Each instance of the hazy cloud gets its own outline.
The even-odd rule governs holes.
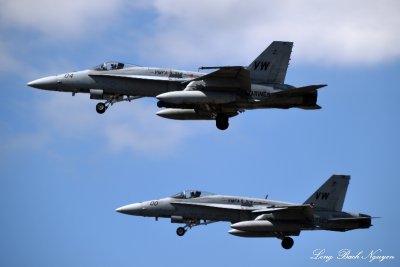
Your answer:
[[[12,46],[10,44],[2,40],[0,40],[0,57],[1,61],[0,68],[0,73],[3,72],[12,72],[19,68],[22,64],[17,57],[13,56],[12,53],[10,46]]]
[[[113,150],[119,151],[124,150],[139,151],[147,153],[168,154],[172,152],[181,142],[183,142],[190,132],[190,128],[185,126],[183,122],[179,121],[167,120],[159,117],[155,114],[158,110],[155,103],[147,103],[142,100],[127,103],[123,106],[118,104],[115,108],[116,116],[108,122],[108,127],[104,128],[104,133],[107,138],[109,146]]]
[[[116,13],[120,11],[123,6],[123,0],[103,1],[89,0],[85,1],[75,0],[66,1],[48,0],[20,0],[16,1],[12,0],[2,0],[0,11],[0,20],[2,24],[11,27],[17,26],[31,30],[38,31],[54,38],[61,39],[75,38],[81,36],[88,31],[95,32],[111,23]]]
[[[52,136],[52,133],[59,138],[78,139],[84,137],[105,139],[105,144],[111,151],[115,152],[128,151],[146,153],[169,154],[182,142],[189,133],[188,128],[182,122],[162,119],[155,115],[157,108],[154,103],[147,103],[142,100],[134,101],[130,103],[120,103],[113,106],[103,115],[97,114],[94,108],[96,102],[90,101],[86,95],[78,95],[74,97],[69,97],[65,94],[52,94],[49,98],[41,99],[41,103],[37,108],[37,115],[41,124],[46,126],[45,130]]]
[[[23,151],[32,150],[39,150],[47,144],[50,139],[46,132],[40,132],[18,133],[18,134],[7,132],[0,132],[0,137],[2,141],[0,144],[0,159],[5,158],[14,153]]]
[[[400,28],[400,2],[396,0],[357,0],[351,1],[289,0],[253,1],[229,0],[213,1],[209,0],[199,1],[173,0],[131,1],[127,0],[101,1],[90,0],[86,1],[73,0],[69,1],[49,0],[2,0],[0,11],[0,28],[19,29],[41,33],[46,37],[56,40],[62,39],[69,43],[78,39],[87,41],[98,33],[111,34],[107,29],[122,29],[118,36],[113,36],[113,40],[120,40],[114,45],[120,49],[133,49],[147,62],[174,66],[200,64],[247,64],[273,40],[289,40],[295,42],[293,58],[306,62],[329,64],[372,64],[400,58],[400,34],[397,34]],[[13,64],[18,61],[5,53],[5,45],[0,43],[0,54]],[[148,12],[152,16],[143,16],[144,12]]]
[[[34,52],[33,47],[47,47],[49,38],[62,38],[64,43],[86,40],[111,25],[118,26],[119,42],[124,42],[125,46],[118,45],[106,48],[95,46],[103,56],[105,49],[113,50],[124,47],[129,52],[133,51],[151,65],[155,63],[170,66],[218,64],[247,64],[273,40],[289,40],[295,42],[293,58],[299,61],[323,64],[373,64],[400,58],[400,36],[398,32],[400,28],[400,2],[396,0],[379,1],[375,0],[336,1],[302,0],[242,1],[238,0],[204,1],[171,0],[135,1],[122,0],[110,1],[97,1],[17,0],[2,0],[0,7],[0,31],[11,32],[15,27],[28,35],[36,31],[48,38],[21,42],[21,34],[0,40],[0,57],[3,62],[0,72],[17,69],[29,54]],[[111,150],[116,151],[127,149],[146,152],[168,152],[193,133],[184,122],[161,119],[154,114],[157,110],[155,104],[140,100],[129,104],[125,103],[111,108],[102,118],[94,110],[94,102],[89,100],[87,96],[68,97],[64,94],[53,93],[49,98],[39,98],[36,117],[46,126],[45,130],[63,137],[78,138],[84,135],[103,137]],[[39,65],[32,66],[24,65],[24,73],[38,71]],[[45,143],[50,135],[39,133],[33,139],[40,136],[41,144]],[[31,137],[19,136],[20,143],[28,143],[32,141]],[[152,16],[144,16],[139,25],[134,25],[145,10]],[[48,56],[59,69],[63,69],[59,60],[51,58],[50,51]],[[72,60],[78,62],[82,54],[78,53]],[[50,67],[40,64],[40,71]],[[111,34],[103,31],[107,37]]]
[[[214,62],[223,60],[227,63],[246,64],[262,50],[273,40],[290,40],[295,42],[295,52],[293,56],[305,61],[327,64],[346,64],[375,63],[389,60],[400,57],[400,48],[397,44],[400,40],[398,32],[400,28],[400,2],[396,0],[376,1],[378,0],[334,1],[301,0],[297,1],[282,0],[264,1],[247,1],[233,0],[213,1],[155,0],[153,8],[157,10],[158,16],[157,26],[153,34],[144,40],[144,45],[149,52],[146,56],[159,58],[169,61],[173,59],[182,63],[193,62]]]

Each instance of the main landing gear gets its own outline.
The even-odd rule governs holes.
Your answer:
[[[216,127],[220,130],[226,130],[229,126],[229,117],[225,114],[221,114],[223,113],[219,114],[218,114],[216,118]]]
[[[183,236],[186,232],[187,230],[183,227],[178,227],[176,231],[177,235],[179,236]]]
[[[288,249],[292,248],[292,247],[294,243],[293,239],[290,237],[284,237],[282,240],[281,244],[284,249]]]

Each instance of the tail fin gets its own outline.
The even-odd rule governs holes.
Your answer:
[[[323,185],[304,202],[304,204],[310,204],[317,208],[324,209],[328,210],[341,211],[343,206],[348,186],[350,178],[350,176],[346,175],[332,175]]]
[[[285,78],[293,46],[293,42],[274,41],[247,67],[250,72],[251,81],[257,83],[284,83]]]

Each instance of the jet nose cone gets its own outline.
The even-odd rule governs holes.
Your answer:
[[[50,77],[46,77],[35,80],[28,83],[26,84],[29,86],[35,88],[47,90],[52,90],[57,89],[58,85],[58,83],[57,76],[48,76]]]
[[[133,203],[135,204],[131,204],[120,207],[116,209],[117,212],[130,215],[141,215],[143,210],[142,204],[140,203]]]

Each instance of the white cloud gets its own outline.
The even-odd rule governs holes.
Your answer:
[[[69,97],[65,94],[52,94],[50,97],[42,98],[35,114],[38,118],[40,125],[47,125],[44,129],[51,136],[56,136],[60,138],[78,139],[82,138],[101,139],[105,140],[104,144],[113,152],[136,151],[147,154],[156,153],[166,155],[172,153],[185,139],[189,135],[190,131],[182,122],[164,119],[160,118],[155,114],[157,110],[155,103],[147,103],[143,100],[139,100],[128,103],[118,103],[108,109],[106,113],[102,115],[97,114],[94,107],[96,102],[88,100],[88,95],[78,95],[74,97]]]
[[[12,55],[12,52],[10,47],[11,45],[4,40],[0,40],[0,57],[1,61],[0,68],[0,73],[5,72],[12,72],[20,68],[23,64],[19,62],[18,58]]]
[[[48,143],[50,139],[46,132],[30,132],[29,134],[23,133],[17,133],[19,134],[11,133],[13,134],[7,133],[0,133],[0,137],[2,141],[0,145],[0,158],[7,157],[8,154],[12,154],[16,151],[39,150]]]
[[[123,4],[123,0],[103,1],[89,0],[85,1],[75,0],[64,1],[58,0],[20,0],[16,1],[12,0],[2,0],[0,11],[0,20],[3,26],[18,26],[24,28],[41,32],[53,38],[60,39],[76,38],[81,36],[89,31],[94,32],[105,27],[112,22],[117,12],[121,11]]]
[[[178,121],[168,120],[158,117],[155,113],[159,110],[154,103],[146,103],[139,100],[129,104],[127,102],[123,108],[120,104],[115,107],[117,115],[107,124],[109,126],[104,129],[104,133],[107,138],[110,148],[117,151],[124,150],[140,151],[146,153],[169,154],[183,142],[190,132],[189,127],[185,126],[184,122]]]
[[[298,61],[326,64],[372,64],[398,59],[400,55],[400,36],[398,32],[400,28],[400,2],[396,0],[356,0],[352,1],[286,0],[256,1],[229,0],[211,1],[164,0],[134,1],[125,0],[103,1],[90,0],[86,1],[74,0],[69,1],[53,0],[2,0],[0,11],[0,29],[9,29],[18,28],[30,32],[35,31],[43,34],[43,38],[38,43],[32,40],[26,44],[26,48],[45,45],[50,40],[63,40],[64,43],[80,41],[90,42],[90,38],[106,34],[108,38],[119,41],[114,47],[103,47],[96,44],[97,49],[108,50],[135,50],[147,64],[161,64],[167,66],[188,66],[208,64],[247,64],[273,40],[289,40],[295,42],[292,58]],[[15,65],[20,61],[14,55],[8,55],[4,41],[0,46],[0,56]],[[112,33],[105,31],[112,28]]]
[[[343,64],[378,63],[400,57],[400,35],[398,31],[400,27],[400,2],[396,0],[376,1],[378,0],[332,1],[302,0],[296,1],[283,0],[267,1],[249,1],[233,0],[216,1],[154,0],[154,7],[159,15],[157,26],[153,34],[143,39],[143,50],[149,51],[145,56],[151,58],[160,58],[166,62],[173,60],[182,64],[193,62],[200,64],[212,62],[231,64],[247,64],[273,40],[290,40],[295,42],[294,52],[293,56],[304,61],[327,64]]]

